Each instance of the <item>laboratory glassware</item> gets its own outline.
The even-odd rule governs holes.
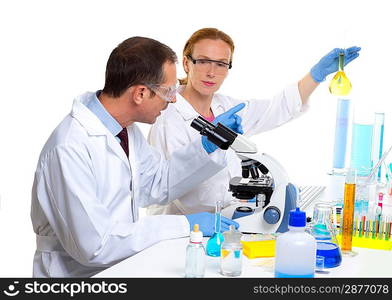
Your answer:
[[[224,239],[224,238],[221,232],[221,218],[222,202],[223,201],[220,200],[216,201],[215,220],[215,231],[213,235],[211,236],[207,242],[207,255],[215,257],[219,257],[221,254],[221,246]]]
[[[224,240],[222,244],[221,251],[221,256],[220,261],[221,271],[222,275],[229,276],[239,276],[242,271],[242,249],[243,247],[241,241],[242,234],[237,230],[235,229],[234,225],[230,225],[229,230],[223,233],[224,237]]]
[[[190,238],[189,243],[186,249],[185,275],[185,277],[190,278],[199,278],[204,277],[205,267],[205,251],[204,247],[202,243],[203,239],[203,233],[199,229],[199,225],[195,223],[193,230],[190,234]]]
[[[338,70],[336,74],[334,76],[330,83],[329,88],[330,93],[337,96],[345,96],[349,94],[352,88],[351,82],[350,81],[347,77],[344,71],[344,53],[342,52],[343,53],[339,53],[338,62]]]
[[[351,100],[347,99],[337,98],[337,105],[336,115],[335,132],[334,145],[333,168],[336,169],[344,169],[345,167],[347,147],[348,134],[350,126],[351,120]]]
[[[276,240],[275,271],[275,277],[314,277],[316,262],[316,241],[314,237],[305,231],[306,225],[306,213],[297,207],[295,210],[290,211],[289,222],[289,231],[279,235]]]
[[[373,133],[373,124],[354,122],[352,129],[352,134],[351,155],[350,168],[355,168],[359,176],[368,176],[372,167],[372,159],[371,155],[372,151]]]
[[[367,215],[369,211],[369,207],[373,206],[376,199],[377,182],[375,178],[376,174],[372,175],[374,176],[369,177],[359,176],[357,175],[356,179],[355,196],[354,214],[360,216]]]
[[[335,226],[333,222],[333,208],[331,204],[327,203],[316,203],[314,207],[310,233],[315,237],[317,244],[317,256],[323,257],[324,268],[331,268],[339,266],[341,263],[342,258],[338,242],[336,237]]]
[[[345,182],[344,195],[343,213],[342,236],[342,242],[341,247],[342,255],[346,255],[353,256],[357,254],[352,250],[353,227],[354,215],[355,194],[356,184],[356,169],[348,168]]]
[[[384,121],[385,117],[384,113],[380,113],[376,112],[375,114],[374,123],[373,133],[372,154],[372,164],[374,167],[381,158],[383,153],[384,126]],[[377,177],[377,181],[380,182],[381,180],[381,165],[378,169]]]

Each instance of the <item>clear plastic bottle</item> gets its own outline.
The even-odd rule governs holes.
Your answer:
[[[190,240],[186,250],[185,276],[185,277],[190,278],[199,278],[204,277],[205,269],[205,249],[202,242],[203,240],[203,233],[199,229],[199,225],[195,223],[193,230],[190,234]]]
[[[242,247],[241,239],[242,235],[239,231],[235,229],[234,225],[230,225],[230,230],[223,233],[224,237],[224,240],[221,247],[221,271],[222,275],[229,276],[240,276],[242,269]]]
[[[305,231],[306,221],[306,214],[297,207],[296,210],[290,211],[289,222],[289,231],[282,234],[277,237],[276,242],[275,271],[275,277],[314,277],[316,261],[316,241],[314,237]]]

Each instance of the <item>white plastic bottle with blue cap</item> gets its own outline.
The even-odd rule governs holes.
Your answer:
[[[275,271],[275,277],[314,277],[316,260],[316,241],[314,237],[305,231],[306,221],[306,214],[297,207],[295,210],[290,211],[288,231],[278,236],[276,240]]]

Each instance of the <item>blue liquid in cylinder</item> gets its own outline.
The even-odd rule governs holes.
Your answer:
[[[337,106],[337,111],[335,129],[334,155],[333,160],[333,168],[337,168],[340,169],[345,167],[345,162],[347,143],[347,137],[350,118],[350,99],[338,99]]]
[[[369,174],[372,167],[372,161],[371,157],[372,149],[373,125],[369,125],[359,124],[354,123],[353,126],[352,147],[351,156],[351,163],[350,168],[357,168],[357,175],[363,176],[367,176]]]
[[[287,274],[280,272],[275,271],[275,278],[314,278],[314,274],[313,273],[309,274],[299,275]]]
[[[339,249],[334,243],[326,242],[317,242],[317,255],[319,256],[323,256],[324,258],[324,267],[329,268],[331,268],[336,267],[340,265],[342,260],[341,254]]]

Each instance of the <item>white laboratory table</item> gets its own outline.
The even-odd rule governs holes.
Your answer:
[[[173,239],[160,242],[117,264],[95,275],[94,277],[180,277],[184,277],[186,248],[189,238],[183,238],[179,239]],[[361,248],[352,248],[358,254],[353,257],[343,257],[341,265],[335,268],[328,269],[327,273],[316,273],[316,277],[385,277],[392,278],[392,251],[376,250]],[[243,265],[241,277],[274,277],[273,268],[274,262],[274,258],[263,258],[249,259],[243,255]],[[219,273],[220,265],[220,258],[206,256],[206,268],[205,277],[225,277]],[[204,238],[204,245],[205,245],[208,238]]]
[[[184,277],[186,247],[190,237],[185,238],[162,241],[115,265],[95,275],[95,277]],[[315,277],[382,277],[392,278],[392,251],[378,250],[363,248],[352,248],[358,254],[353,257],[343,257],[341,265],[337,267],[329,269],[324,273],[316,273]],[[263,258],[249,259],[243,255],[243,265],[241,277],[274,277],[274,258]],[[206,256],[206,266],[205,277],[225,277],[220,272],[220,258]],[[306,209],[307,215],[312,215],[314,203],[321,201],[327,202],[336,195],[331,195],[331,189],[327,184],[327,189],[321,194],[319,198]],[[389,206],[392,213],[392,203],[386,205],[385,210]],[[209,238],[204,238],[204,246]]]

